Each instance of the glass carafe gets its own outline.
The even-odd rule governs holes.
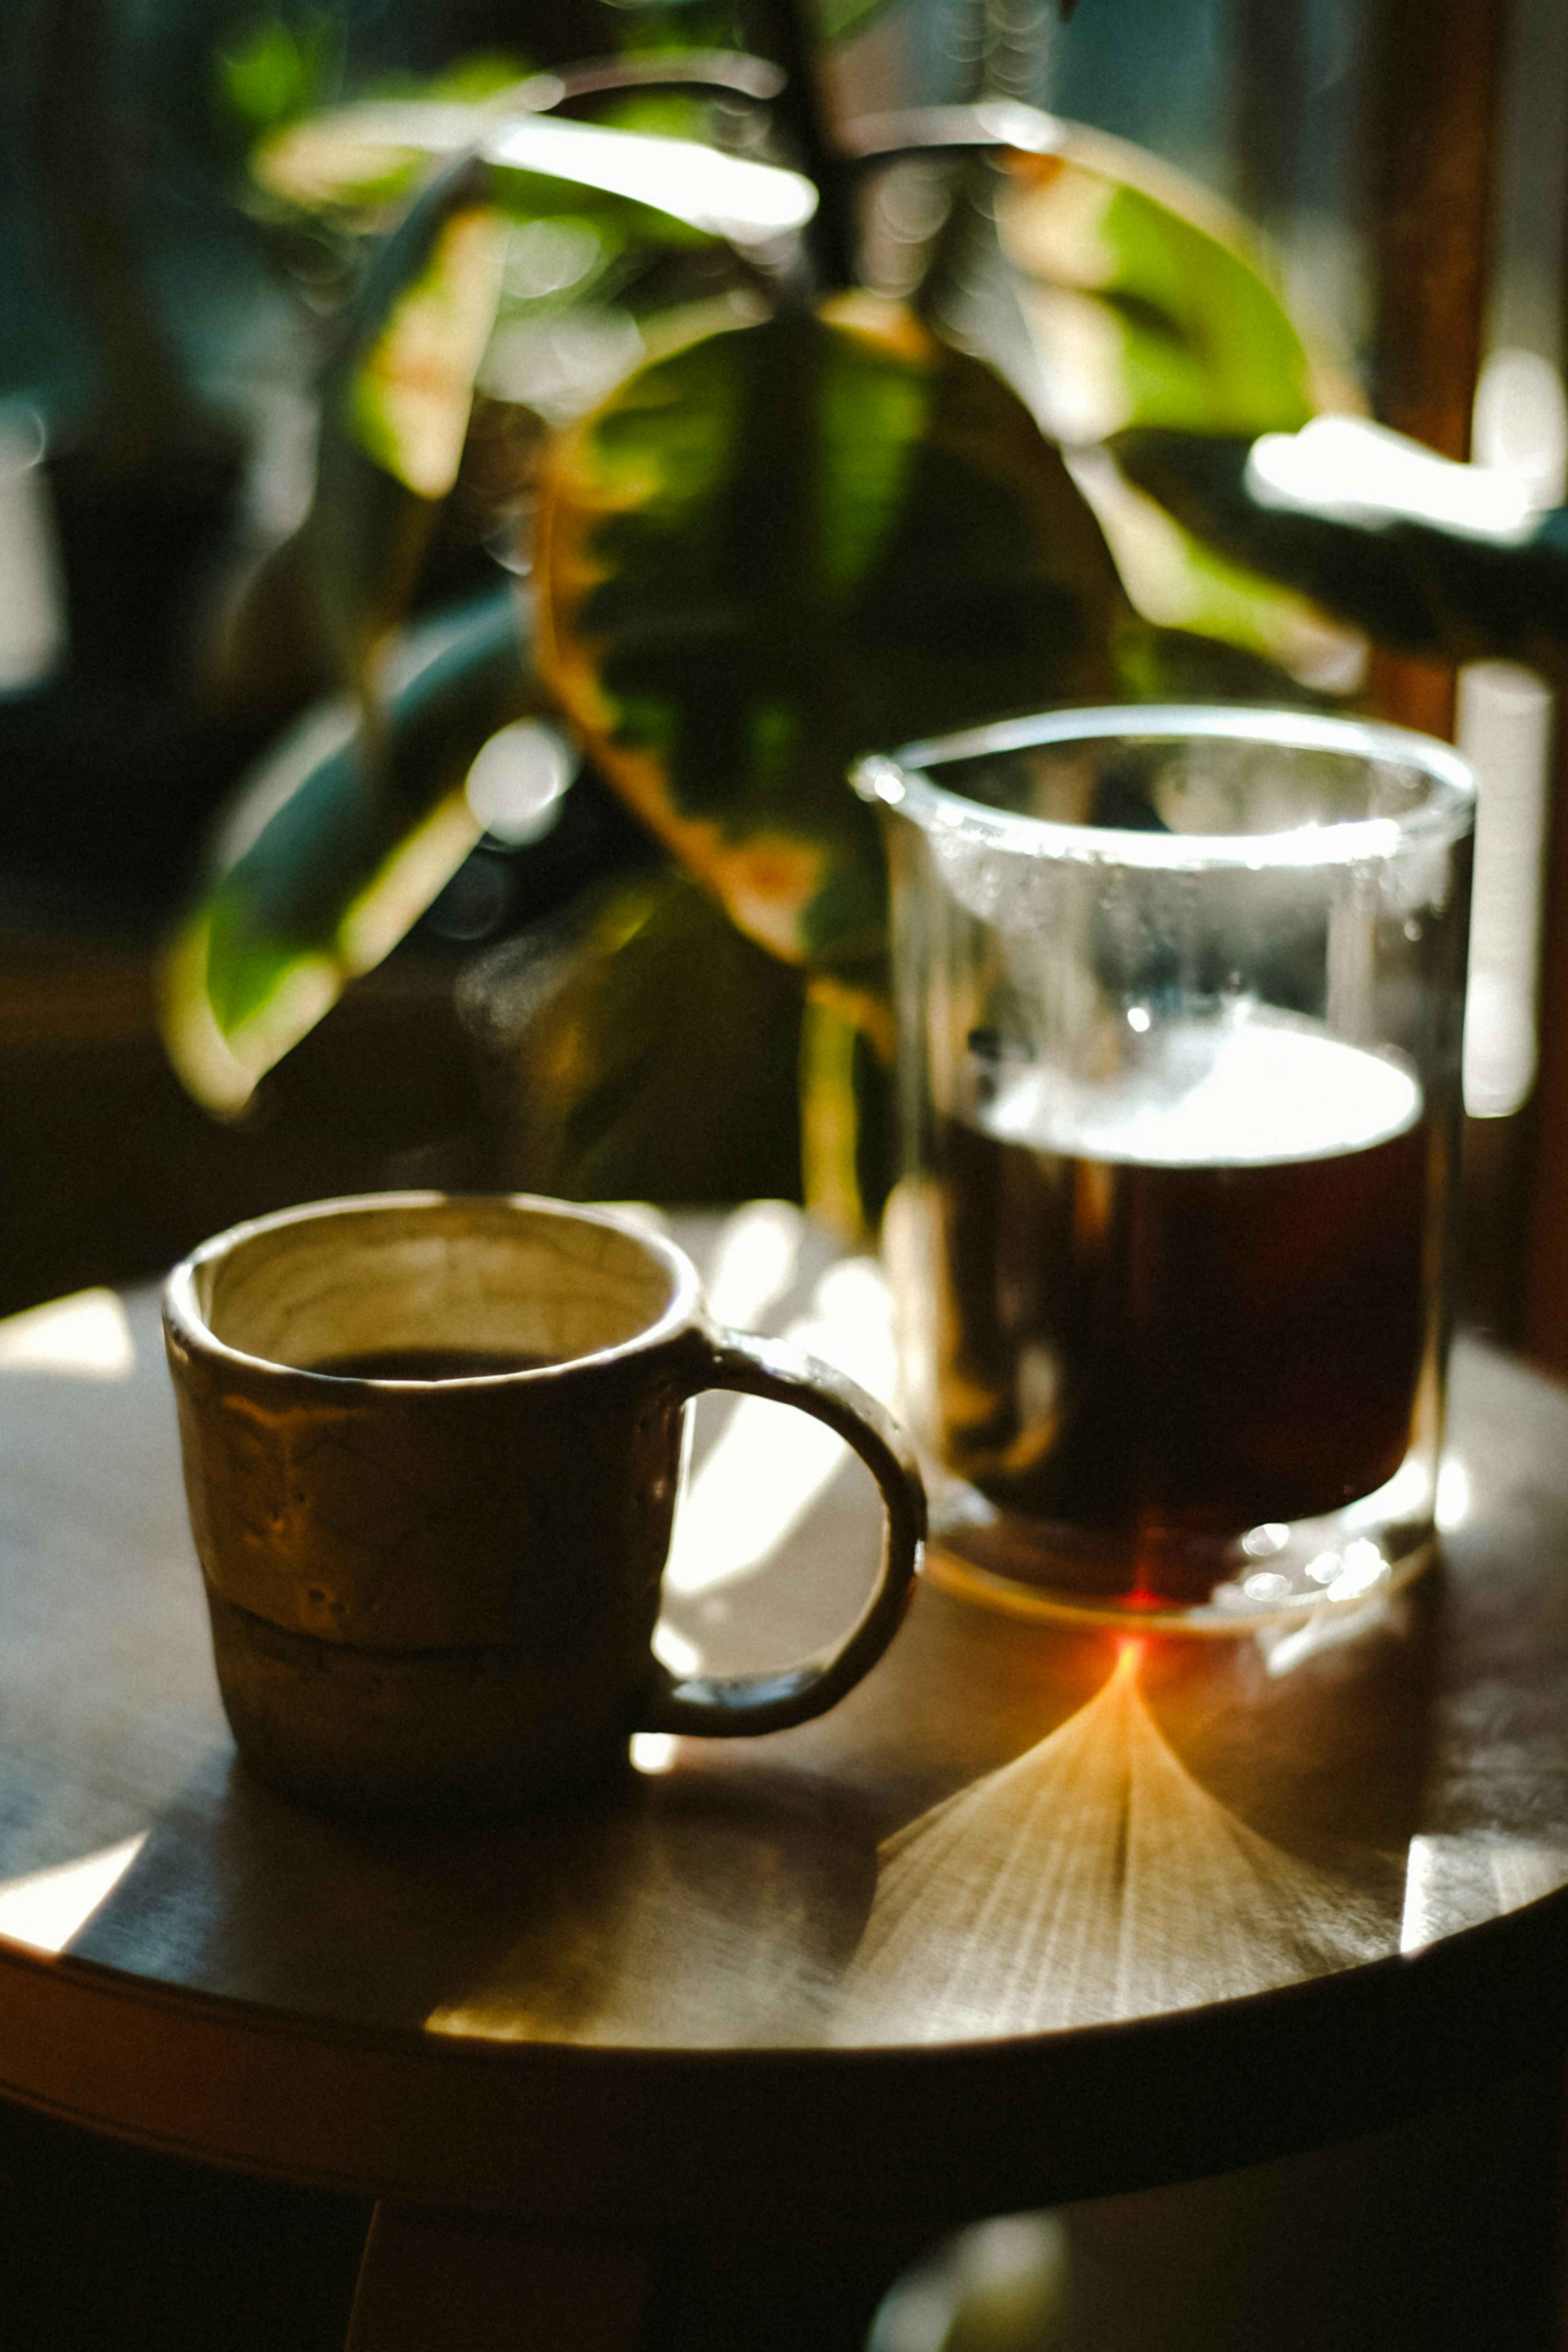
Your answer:
[[[1441,1423],[1474,791],[1468,767],[1448,747],[1401,730],[1287,711],[1152,707],[1070,711],[991,727],[861,763],[856,787],[885,810],[892,871],[904,1158],[886,1235],[901,1329],[904,1402],[932,1476],[936,1574],[1006,1604],[1220,1630],[1364,1601],[1412,1576],[1430,1553]]]

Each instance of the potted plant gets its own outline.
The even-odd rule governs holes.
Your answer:
[[[1552,653],[1564,635],[1558,525],[1479,533],[1421,475],[1384,504],[1355,492],[1354,389],[1325,340],[1288,313],[1261,242],[1207,193],[1138,150],[1005,100],[828,128],[794,0],[770,0],[757,55],[662,50],[536,76],[482,94],[365,103],[287,124],[254,160],[267,201],[353,225],[406,207],[381,242],[321,387],[319,478],[308,517],[248,583],[222,656],[229,692],[292,709],[307,691],[351,697],[353,720],[304,758],[297,737],[253,779],[163,967],[163,1032],[174,1064],[197,1097],[227,1114],[352,980],[392,949],[476,846],[487,817],[469,781],[518,725],[555,728],[635,815],[657,859],[588,892],[490,1025],[516,1072],[516,1174],[563,1194],[720,1192],[735,1133],[800,1097],[806,1196],[850,1232],[873,1219],[887,1180],[882,847],[843,779],[856,752],[1031,708],[1113,698],[1334,699],[1355,691],[1363,628],[1419,650]],[[490,462],[483,519],[513,571],[446,612],[410,616],[422,563]],[[895,171],[904,197],[900,268],[876,268],[864,206]],[[1298,453],[1282,491],[1251,465],[1260,436]],[[583,407],[595,364],[612,380]]]

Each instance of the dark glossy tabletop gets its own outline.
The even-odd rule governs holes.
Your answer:
[[[0,2090],[110,2130],[309,2180],[570,2213],[613,2197],[666,2217],[692,2200],[745,2200],[813,2135],[812,2200],[843,2192],[871,2162],[956,2183],[975,2211],[1197,2172],[1383,2122],[1552,2041],[1568,1941],[1568,1391],[1474,1343],[1457,1351],[1443,1564],[1396,1602],[1272,1639],[1136,1640],[1009,1619],[926,1584],[887,1659],[821,1723],[750,1742],[640,1740],[625,1791],[577,1811],[479,1832],[374,1832],[319,1820],[271,1796],[237,1766],[216,1699],[152,1291],[92,1295],[0,1328]],[[674,1664],[760,1664],[813,1649],[851,1615],[878,1541],[875,1497],[813,1423],[750,1402],[706,1406],[664,1636]],[[891,1373],[885,1306],[872,1265],[832,1259],[791,1211],[676,1222],[730,1319],[791,1330],[876,1387]]]

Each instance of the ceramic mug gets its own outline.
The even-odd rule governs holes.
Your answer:
[[[716,1328],[704,1313],[695,1268],[676,1246],[612,1213],[536,1198],[398,1193],[297,1207],[243,1224],[204,1244],[170,1276],[163,1307],[190,1514],[209,1602],[220,1690],[241,1754],[274,1787],[327,1809],[362,1812],[499,1812],[597,1782],[622,1762],[632,1730],[744,1737],[794,1725],[826,1710],[869,1670],[896,1631],[922,1555],[925,1503],[912,1454],[888,1413],[848,1378],[779,1342]],[[679,1480],[686,1401],[716,1387],[782,1401],[823,1420],[860,1454],[879,1484],[888,1517],[883,1567],[858,1622],[835,1651],[781,1672],[719,1678],[672,1675],[651,1649]]]

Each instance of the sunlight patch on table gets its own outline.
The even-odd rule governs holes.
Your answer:
[[[1420,1835],[1410,1840],[1399,1947],[1403,1953],[1414,1953],[1453,1934],[1531,1903],[1568,1885],[1568,1853],[1531,1840],[1485,1835]]]
[[[0,1320],[0,1370],[61,1374],[101,1380],[125,1380],[135,1370],[135,1348],[123,1306],[114,1291],[98,1286]]]
[[[662,1774],[673,1769],[678,1744],[675,1735],[661,1732],[639,1732],[632,1735],[630,1746],[631,1761],[634,1769],[643,1774]]]
[[[803,1213],[789,1202],[765,1200],[748,1203],[727,1220],[704,1286],[710,1311],[718,1323],[747,1328],[755,1327],[789,1288],[794,1280],[806,1228]]]
[[[1437,1528],[1444,1532],[1450,1532],[1463,1523],[1469,1511],[1471,1501],[1471,1484],[1466,1465],[1461,1460],[1449,1455],[1442,1464],[1437,1477],[1435,1516]]]
[[[0,1884],[0,1936],[50,1954],[59,1953],[116,1886],[142,1848],[145,1832],[67,1864],[50,1867]]]
[[[801,1411],[745,1396],[691,1481],[679,1508],[664,1583],[671,1591],[691,1595],[738,1580],[765,1563],[815,1507],[835,1478],[850,1449],[831,1430]],[[833,1266],[816,1286],[810,1316],[789,1326],[784,1339],[846,1373],[883,1402],[891,1396],[896,1370],[886,1283],[874,1261],[856,1258]]]
[[[1192,1777],[1158,1729],[1138,1687],[1140,1644],[1128,1643],[1095,1698],[1023,1756],[923,1815],[881,1847],[879,1882],[866,1929],[843,1982],[839,2041],[944,2041],[977,2033],[1048,2032],[1237,1998],[1383,1955],[1392,1942],[1392,1923],[1352,1884],[1275,1845],[1236,1817]]]

